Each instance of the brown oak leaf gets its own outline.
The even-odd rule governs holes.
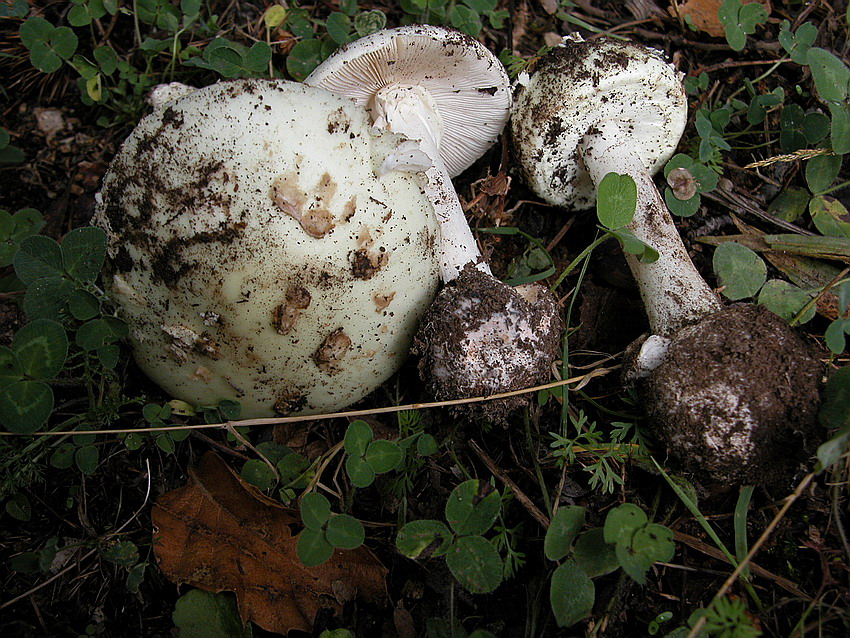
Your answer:
[[[348,551],[336,550],[329,561],[319,566],[307,568],[296,555],[297,538],[292,529],[301,530],[300,513],[270,499],[246,483],[217,455],[208,451],[194,470],[186,486],[164,494],[153,508],[154,552],[161,569],[172,582],[189,584],[211,592],[230,591],[235,593],[243,622],[252,621],[267,631],[284,634],[291,630],[310,631],[317,613],[321,608],[330,607],[339,612],[347,596],[381,605],[386,604],[386,570],[372,553],[364,547]]]
[[[711,36],[720,38],[724,37],[724,27],[720,22],[718,16],[718,11],[723,3],[723,0],[688,0],[678,5],[678,11],[681,16],[690,18],[691,23],[697,30],[705,32]],[[756,1],[766,4],[766,0],[741,0],[743,4]],[[676,7],[671,5],[668,12],[675,17],[676,11]]]

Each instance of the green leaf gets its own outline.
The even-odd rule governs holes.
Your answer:
[[[241,414],[241,405],[238,400],[228,399],[220,400],[216,406],[218,411],[225,420],[238,420]],[[125,326],[125,332],[124,337],[127,334],[126,323]]]
[[[848,448],[848,444],[850,441],[850,427],[840,431],[818,447],[817,453],[818,463],[817,470],[821,472],[840,460]]]
[[[309,492],[303,496],[300,505],[300,511],[302,520],[307,528],[316,531],[321,531],[324,527],[331,517],[331,508],[330,503],[326,497],[315,492]]]
[[[783,190],[772,200],[768,206],[768,212],[781,219],[792,223],[799,219],[807,209],[811,198],[810,194],[807,190],[802,188],[788,187]]]
[[[605,174],[598,187],[597,202],[597,216],[601,224],[609,230],[615,230],[627,226],[633,219],[637,204],[637,186],[632,176],[613,173]]]
[[[78,288],[71,293],[67,300],[69,311],[74,318],[80,321],[86,321],[96,316],[100,313],[100,302],[98,298],[84,289]]]
[[[846,347],[845,331],[846,327],[850,326],[850,320],[839,317],[835,320],[831,322],[824,332],[824,340],[829,350],[835,354],[839,354],[843,353]]]
[[[21,40],[30,51],[30,60],[34,67],[45,73],[51,73],[60,69],[64,60],[70,59],[76,50],[78,42],[77,37],[71,29],[67,27],[56,28],[47,21],[39,17],[31,17],[20,28]]]
[[[573,559],[590,578],[601,576],[612,572],[620,567],[615,551],[615,545],[606,543],[604,539],[604,528],[593,528],[578,537],[573,554]]]
[[[733,50],[738,51],[743,50],[746,44],[746,35],[742,29],[736,24],[731,24],[726,27],[725,32],[725,37],[729,45]]]
[[[650,563],[671,561],[675,553],[675,546],[672,530],[662,525],[654,523],[649,523],[644,527],[636,530],[632,540],[632,547],[635,552],[644,556]]]
[[[36,319],[22,327],[16,334],[12,341],[11,347],[17,356],[23,373],[28,376],[35,379],[53,379],[61,370],[67,357],[68,349],[68,339],[64,329],[59,323],[46,319]]]
[[[99,274],[104,262],[106,254],[107,239],[105,231],[97,227],[81,227],[71,231],[64,236],[61,246],[62,260],[65,272],[74,279],[84,282],[94,281]]]
[[[417,454],[421,456],[430,456],[434,454],[439,450],[439,446],[436,440],[431,434],[423,433],[417,438],[416,447]]]
[[[267,71],[272,55],[271,47],[267,43],[262,41],[258,41],[251,46],[245,54],[244,59],[245,68],[249,71],[256,74]]]
[[[130,569],[128,572],[126,583],[127,590],[132,593],[138,593],[139,587],[144,580],[145,572],[148,563],[139,563]]]
[[[105,45],[96,47],[93,52],[93,55],[99,66],[102,73],[108,76],[118,69],[119,59],[113,48]]]
[[[569,561],[559,566],[553,574],[550,586],[550,602],[558,627],[569,627],[584,619],[591,613],[595,599],[595,588],[593,582],[575,562]]]
[[[162,432],[154,436],[154,441],[159,448],[166,454],[174,454],[176,450],[176,446],[174,441],[170,435],[166,432]]]
[[[831,374],[825,386],[823,393],[823,399],[819,413],[819,422],[825,427],[832,429],[841,429],[850,427],[850,366],[844,366]]]
[[[415,559],[436,557],[445,554],[453,542],[453,537],[449,529],[440,521],[428,519],[420,519],[409,522],[400,529],[396,539],[396,545],[400,553],[406,557]]]
[[[830,103],[829,107],[831,118],[831,125],[830,129],[831,137],[831,145],[833,152],[839,155],[850,153],[850,104],[844,103]]]
[[[388,472],[397,468],[403,459],[404,455],[402,450],[396,442],[380,439],[370,443],[366,451],[364,459],[372,468],[376,474]]]
[[[476,12],[465,6],[461,5],[454,5],[450,12],[450,21],[452,26],[474,38],[479,35],[483,27],[480,17]]]
[[[498,551],[492,544],[480,536],[475,535],[458,538],[455,544],[449,550],[446,556],[447,564],[451,572],[462,586],[472,593],[488,593],[494,591],[502,581],[504,565]]]
[[[23,208],[13,215],[13,220],[15,223],[15,228],[11,236],[11,240],[19,242],[26,238],[37,234],[44,226],[45,222],[42,216],[37,210],[30,208]]]
[[[5,511],[13,518],[20,521],[27,522],[31,520],[31,506],[27,497],[24,494],[18,493],[12,496],[5,504]]]
[[[326,21],[326,28],[329,36],[338,44],[346,44],[354,39],[351,34],[352,28],[352,19],[347,15],[340,12],[332,12],[328,17]]]
[[[323,531],[318,531],[308,528],[304,528],[299,535],[296,549],[298,557],[305,566],[310,567],[317,566],[325,562],[332,556],[334,547],[327,541]]]
[[[297,81],[301,81],[309,75],[322,61],[321,53],[322,45],[321,41],[314,38],[310,38],[298,42],[292,49],[286,59],[286,67],[287,71],[292,78]]]
[[[371,465],[363,457],[357,456],[349,456],[346,460],[346,471],[352,484],[357,487],[363,488],[367,487],[373,483],[375,479],[375,471]]]
[[[743,31],[748,34],[755,33],[755,27],[766,22],[768,18],[768,14],[766,8],[758,2],[752,2],[741,6],[738,17],[739,23]]]
[[[676,197],[673,191],[670,187],[666,187],[664,191],[664,199],[665,203],[672,214],[681,217],[691,217],[698,211],[701,204],[701,195],[697,193],[689,199],[685,200],[681,200]]]
[[[735,242],[724,242],[716,248],[713,258],[713,268],[718,277],[720,283],[724,288],[722,292],[724,296],[733,301],[755,296],[766,280],[767,268],[763,260],[752,250]]]
[[[386,14],[382,11],[376,9],[358,13],[354,18],[354,28],[358,36],[363,37],[379,31],[385,28],[386,24]]]
[[[266,462],[258,459],[249,459],[243,466],[240,473],[241,477],[250,484],[264,491],[271,489],[276,485],[277,481],[275,474]]]
[[[370,426],[364,420],[354,420],[348,427],[344,436],[344,449],[349,455],[358,456],[363,456],[373,439],[373,432]]]
[[[823,193],[828,190],[837,177],[841,169],[843,157],[840,155],[820,155],[812,158],[807,162],[805,169],[805,176],[807,184],[813,194],[818,195]]]
[[[69,443],[65,442],[51,454],[50,462],[51,466],[60,469],[67,469],[73,466],[76,447],[73,443]]]
[[[30,285],[38,279],[44,277],[61,277],[63,273],[62,251],[58,243],[47,237],[39,235],[29,237],[22,241],[13,263],[17,275],[25,285]]]
[[[179,632],[179,638],[251,638],[252,634],[251,625],[242,625],[235,597],[228,593],[213,593],[198,589],[191,589],[176,601],[172,619]]]
[[[483,534],[493,525],[500,511],[501,503],[499,492],[487,482],[476,479],[470,479],[457,486],[450,494],[445,507],[445,516],[451,528],[459,535]]]
[[[652,565],[645,556],[634,551],[628,544],[622,543],[618,543],[615,547],[615,553],[622,569],[636,582],[643,586],[646,582],[646,573]]]
[[[93,445],[89,445],[78,448],[75,454],[75,460],[77,467],[83,474],[90,475],[96,471],[99,460],[99,453],[98,448]]]
[[[802,131],[808,144],[814,145],[825,139],[830,132],[830,121],[829,117],[822,113],[818,112],[807,113],[802,126]]]
[[[257,451],[261,453],[267,459],[274,464],[278,463],[287,456],[294,453],[287,446],[272,442],[273,441],[265,441],[256,446]]]
[[[9,567],[14,571],[20,573],[35,573],[41,571],[40,560],[40,556],[38,552],[28,551],[9,558]]]
[[[0,346],[0,388],[23,379],[23,372],[17,356],[10,348],[4,346]]]
[[[621,228],[613,231],[609,231],[621,244],[622,249],[629,254],[636,255],[641,263],[653,263],[658,260],[659,254],[655,249],[636,237],[631,231],[626,228]]]
[[[759,292],[758,297],[758,304],[763,305],[786,321],[790,321],[799,314],[802,310],[812,299],[811,295],[797,286],[783,280],[771,279],[766,282]],[[816,312],[816,308],[813,304],[799,321],[805,323],[811,320]]]
[[[23,305],[24,311],[32,319],[52,319],[61,316],[69,297],[76,289],[76,285],[66,278],[59,276],[46,276],[38,279],[29,285],[24,296]]]
[[[350,550],[358,547],[362,545],[365,539],[365,531],[361,523],[355,518],[346,514],[338,514],[331,517],[328,521],[326,531],[326,539],[333,547]]]
[[[565,557],[569,552],[573,542],[577,536],[585,522],[586,508],[579,506],[565,506],[559,508],[552,518],[544,539],[544,554],[549,560],[558,561]]]
[[[823,100],[839,102],[844,100],[848,94],[848,84],[850,84],[850,71],[841,59],[822,48],[812,47],[808,52],[807,59],[818,93]]]
[[[644,526],[647,522],[647,516],[638,506],[628,503],[624,503],[608,512],[603,528],[604,532],[604,539],[606,543],[614,544],[629,543],[636,530]]]
[[[78,328],[75,339],[76,343],[84,350],[89,351],[93,351],[120,340],[124,335],[120,325],[109,320],[109,318],[95,318],[85,323]]]
[[[39,17],[29,17],[21,26],[19,30],[19,35],[22,42],[29,50],[38,42],[42,42],[48,40],[54,29],[53,25],[43,18]]]
[[[102,553],[103,558],[117,565],[124,567],[133,567],[139,560],[139,554],[138,547],[132,541],[120,541],[105,549]]]
[[[134,451],[140,449],[144,443],[144,439],[142,435],[135,433],[129,433],[124,436],[123,441],[128,450]]]
[[[289,483],[303,474],[310,467],[310,462],[303,456],[297,453],[292,452],[280,460],[276,465],[281,476],[281,480],[285,483]]]

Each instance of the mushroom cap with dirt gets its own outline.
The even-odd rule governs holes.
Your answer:
[[[446,285],[424,319],[416,340],[416,353],[420,355],[420,372],[431,394],[442,400],[485,395],[520,389],[549,378],[552,360],[557,356],[561,324],[557,301],[545,287],[533,283],[517,290],[494,278],[476,243],[451,179],[481,157],[497,140],[510,114],[511,94],[507,73],[497,58],[479,42],[453,28],[413,25],[381,31],[346,45],[316,68],[304,81],[356,100],[369,110],[375,128],[402,133],[412,144],[395,154],[387,166],[423,172],[440,228],[441,276]],[[487,408],[487,416],[498,421],[518,403],[514,401]]]
[[[109,233],[110,293],[130,327],[134,357],[143,371],[171,395],[197,405],[235,398],[241,402],[243,417],[260,417],[297,412],[306,414],[339,410],[364,397],[397,371],[406,358],[419,318],[433,300],[439,284],[436,219],[418,176],[394,170],[379,178],[376,171],[403,140],[397,134],[373,132],[364,109],[318,88],[282,81],[242,80],[212,85],[164,102],[141,122],[125,142],[106,175],[94,220]]]
[[[570,37],[541,58],[533,75],[518,90],[512,121],[512,141],[520,170],[533,190],[547,202],[582,210],[595,202],[597,186],[609,172],[630,175],[637,185],[637,209],[628,230],[658,251],[659,260],[646,264],[633,254],[624,256],[638,284],[652,334],[633,347],[624,377],[641,389],[652,432],[674,461],[716,488],[744,483],[787,486],[795,469],[806,459],[816,426],[821,364],[788,324],[765,309],[725,308],[695,267],[651,176],[673,153],[685,127],[687,104],[679,73],[664,61],[659,52],[606,38],[587,41]]]

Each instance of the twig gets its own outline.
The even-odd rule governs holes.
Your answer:
[[[445,407],[497,400],[567,385],[578,384],[584,385],[593,378],[603,376],[617,368],[598,368],[586,374],[519,390],[485,396],[435,402],[414,403],[398,406],[390,406],[332,413],[249,419],[232,421],[221,423],[155,427],[93,430],[76,430],[70,433],[76,435],[90,434],[94,435],[155,432],[183,430],[226,429],[230,426],[246,427],[295,423],[307,421],[357,417],[406,411]],[[0,437],[30,436],[34,437],[53,436],[68,436],[68,431],[50,431],[27,434],[2,431]]]
[[[713,602],[724,596],[736,581],[745,567],[750,564],[752,559],[769,537],[795,501],[799,498],[814,478],[815,473],[811,472],[802,479],[792,494],[785,498],[785,502],[754,544],[747,555],[727,578],[714,596]],[[702,615],[688,634],[686,638],[696,638],[708,620]]]
[[[0,610],[4,609],[35,593],[61,577],[84,562],[98,551],[99,547],[96,546],[88,552],[79,560],[58,572],[50,578],[18,596],[10,600],[0,604]],[[151,475],[149,461],[146,461],[148,482],[145,497],[142,504],[130,518],[120,527],[107,536],[115,536],[125,529],[132,521],[136,519],[147,506],[151,491]]]
[[[473,439],[469,444],[471,448],[494,475],[502,482],[509,487],[516,496],[518,500],[541,525],[544,529],[548,529],[550,522],[549,518],[544,514],[518,486],[515,482],[506,475],[493,461]]]

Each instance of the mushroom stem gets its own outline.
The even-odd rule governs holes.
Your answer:
[[[442,121],[433,99],[425,88],[417,86],[394,85],[380,90],[370,104],[374,126],[399,133],[418,143],[421,150],[430,159],[430,166],[424,171],[427,181],[424,190],[433,203],[441,234],[440,272],[443,282],[453,281],[467,264],[471,263],[479,270],[489,275],[492,271],[484,260],[469,226],[448,172],[439,152],[442,135]]]
[[[636,181],[638,198],[635,216],[628,227],[637,238],[655,248],[659,254],[658,260],[652,263],[642,263],[636,256],[625,254],[628,264],[638,284],[652,333],[666,337],[672,335],[682,327],[722,308],[718,299],[699,273],[690,258],[669,212],[654,184],[648,170],[628,142],[627,132],[614,120],[605,120],[594,125],[579,144],[579,151],[596,188],[609,171],[628,175]]]

